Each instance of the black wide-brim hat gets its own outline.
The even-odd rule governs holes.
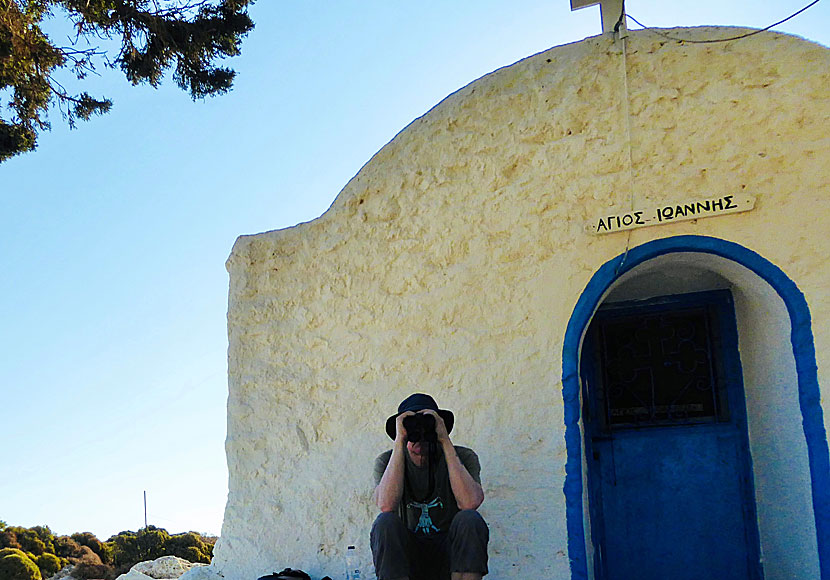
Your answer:
[[[448,435],[451,431],[454,424],[454,416],[451,411],[439,409],[436,402],[431,396],[426,394],[417,393],[411,395],[401,402],[398,408],[398,412],[387,419],[386,424],[386,432],[390,438],[395,439],[396,431],[396,420],[399,415],[408,411],[417,412],[423,410],[429,409],[437,412],[444,421]]]

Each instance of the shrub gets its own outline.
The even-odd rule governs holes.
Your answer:
[[[21,547],[20,543],[17,540],[17,536],[15,532],[7,527],[7,528],[0,531],[0,548],[15,548],[20,549]]]
[[[6,531],[10,531],[14,533],[21,549],[34,554],[39,555],[47,551],[47,544],[40,536],[38,532],[44,528],[41,527],[29,529],[20,527],[9,527]]]
[[[111,547],[112,563],[117,567],[130,566],[142,560],[137,559],[139,550],[138,550],[136,537],[134,532],[124,531],[110,538],[106,543]]]
[[[42,580],[41,572],[33,561],[23,554],[13,553],[8,554],[0,557],[0,577],[4,580]]]
[[[81,545],[68,536],[60,536],[54,540],[54,553],[58,556],[64,558],[79,557],[81,554]]]
[[[153,560],[166,555],[165,547],[170,538],[169,533],[165,530],[151,527],[140,530],[136,535],[143,559]]]
[[[80,533],[71,534],[71,539],[78,543],[80,545],[89,547],[100,559],[105,564],[109,563],[111,555],[108,547],[105,543],[100,541],[95,535],[89,532],[84,532]]]
[[[48,526],[35,526],[29,529],[42,541],[45,547],[43,551],[50,553],[54,553],[54,543],[55,537],[51,530]]]
[[[150,526],[135,532],[122,532],[108,540],[107,544],[112,546],[112,562],[116,567],[131,566],[138,562],[152,560],[168,554],[166,550],[166,545],[170,538],[166,530]]]
[[[87,546],[80,546],[79,551],[73,556],[69,558],[70,563],[75,565],[84,564],[93,565],[97,566],[103,563],[98,555]]]
[[[191,562],[196,563],[202,563],[209,564],[210,560],[207,556],[194,547],[187,547],[184,551],[180,557]]]
[[[45,553],[37,558],[36,563],[40,571],[43,578],[49,578],[59,571],[62,567],[62,562],[56,555],[49,553]]]
[[[104,564],[95,565],[95,564],[82,563],[75,566],[71,576],[84,580],[99,579],[111,578],[115,576],[112,567]]]
[[[207,542],[198,534],[194,532],[187,532],[189,533],[172,535],[166,544],[166,548],[169,555],[174,555],[195,563],[209,563],[212,557],[213,545]]]

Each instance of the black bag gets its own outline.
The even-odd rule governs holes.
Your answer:
[[[263,576],[257,580],[293,580],[297,579],[306,580],[311,580],[310,576],[303,571],[286,568],[283,571]]]
[[[283,571],[263,576],[257,580],[292,580],[296,579],[305,580],[311,580],[310,576],[302,570],[297,570],[286,568]],[[328,575],[321,580],[332,580]]]

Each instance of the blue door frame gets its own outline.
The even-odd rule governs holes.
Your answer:
[[[821,580],[830,580],[830,460],[821,406],[810,314],[806,300],[794,282],[776,266],[756,253],[736,243],[706,236],[678,236],[653,241],[631,249],[606,263],[598,269],[579,298],[566,330],[563,348],[563,396],[567,455],[564,491],[566,502],[568,550],[572,580],[585,580],[589,579],[584,522],[584,509],[582,435],[580,427],[580,351],[583,336],[605,292],[619,276],[646,261],[665,254],[680,252],[708,253],[731,260],[745,267],[767,282],[784,301],[791,320],[791,340],[796,366],[799,402],[809,461]]]

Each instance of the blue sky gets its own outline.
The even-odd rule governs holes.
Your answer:
[[[568,0],[469,1],[404,3],[391,1],[287,2],[260,0],[250,10],[257,27],[244,42],[243,55],[228,62],[240,73],[231,94],[195,103],[168,80],[161,88],[132,87],[115,71],[105,71],[85,89],[114,99],[113,112],[69,131],[56,111],[51,114],[53,130],[41,136],[38,150],[0,165],[0,247],[2,251],[0,359],[0,420],[5,448],[0,477],[0,519],[15,525],[50,525],[57,534],[90,531],[104,539],[119,531],[144,526],[142,491],[147,490],[149,523],[177,532],[192,530],[219,534],[227,491],[225,455],[227,273],[224,266],[236,236],[281,228],[318,217],[361,166],[400,130],[452,92],[490,71],[551,47],[600,33],[598,6],[571,13]],[[764,27],[802,8],[808,0],[701,2],[629,0],[626,11],[646,25],[663,27],[717,24]],[[825,1],[778,28],[830,46],[830,3]]]

